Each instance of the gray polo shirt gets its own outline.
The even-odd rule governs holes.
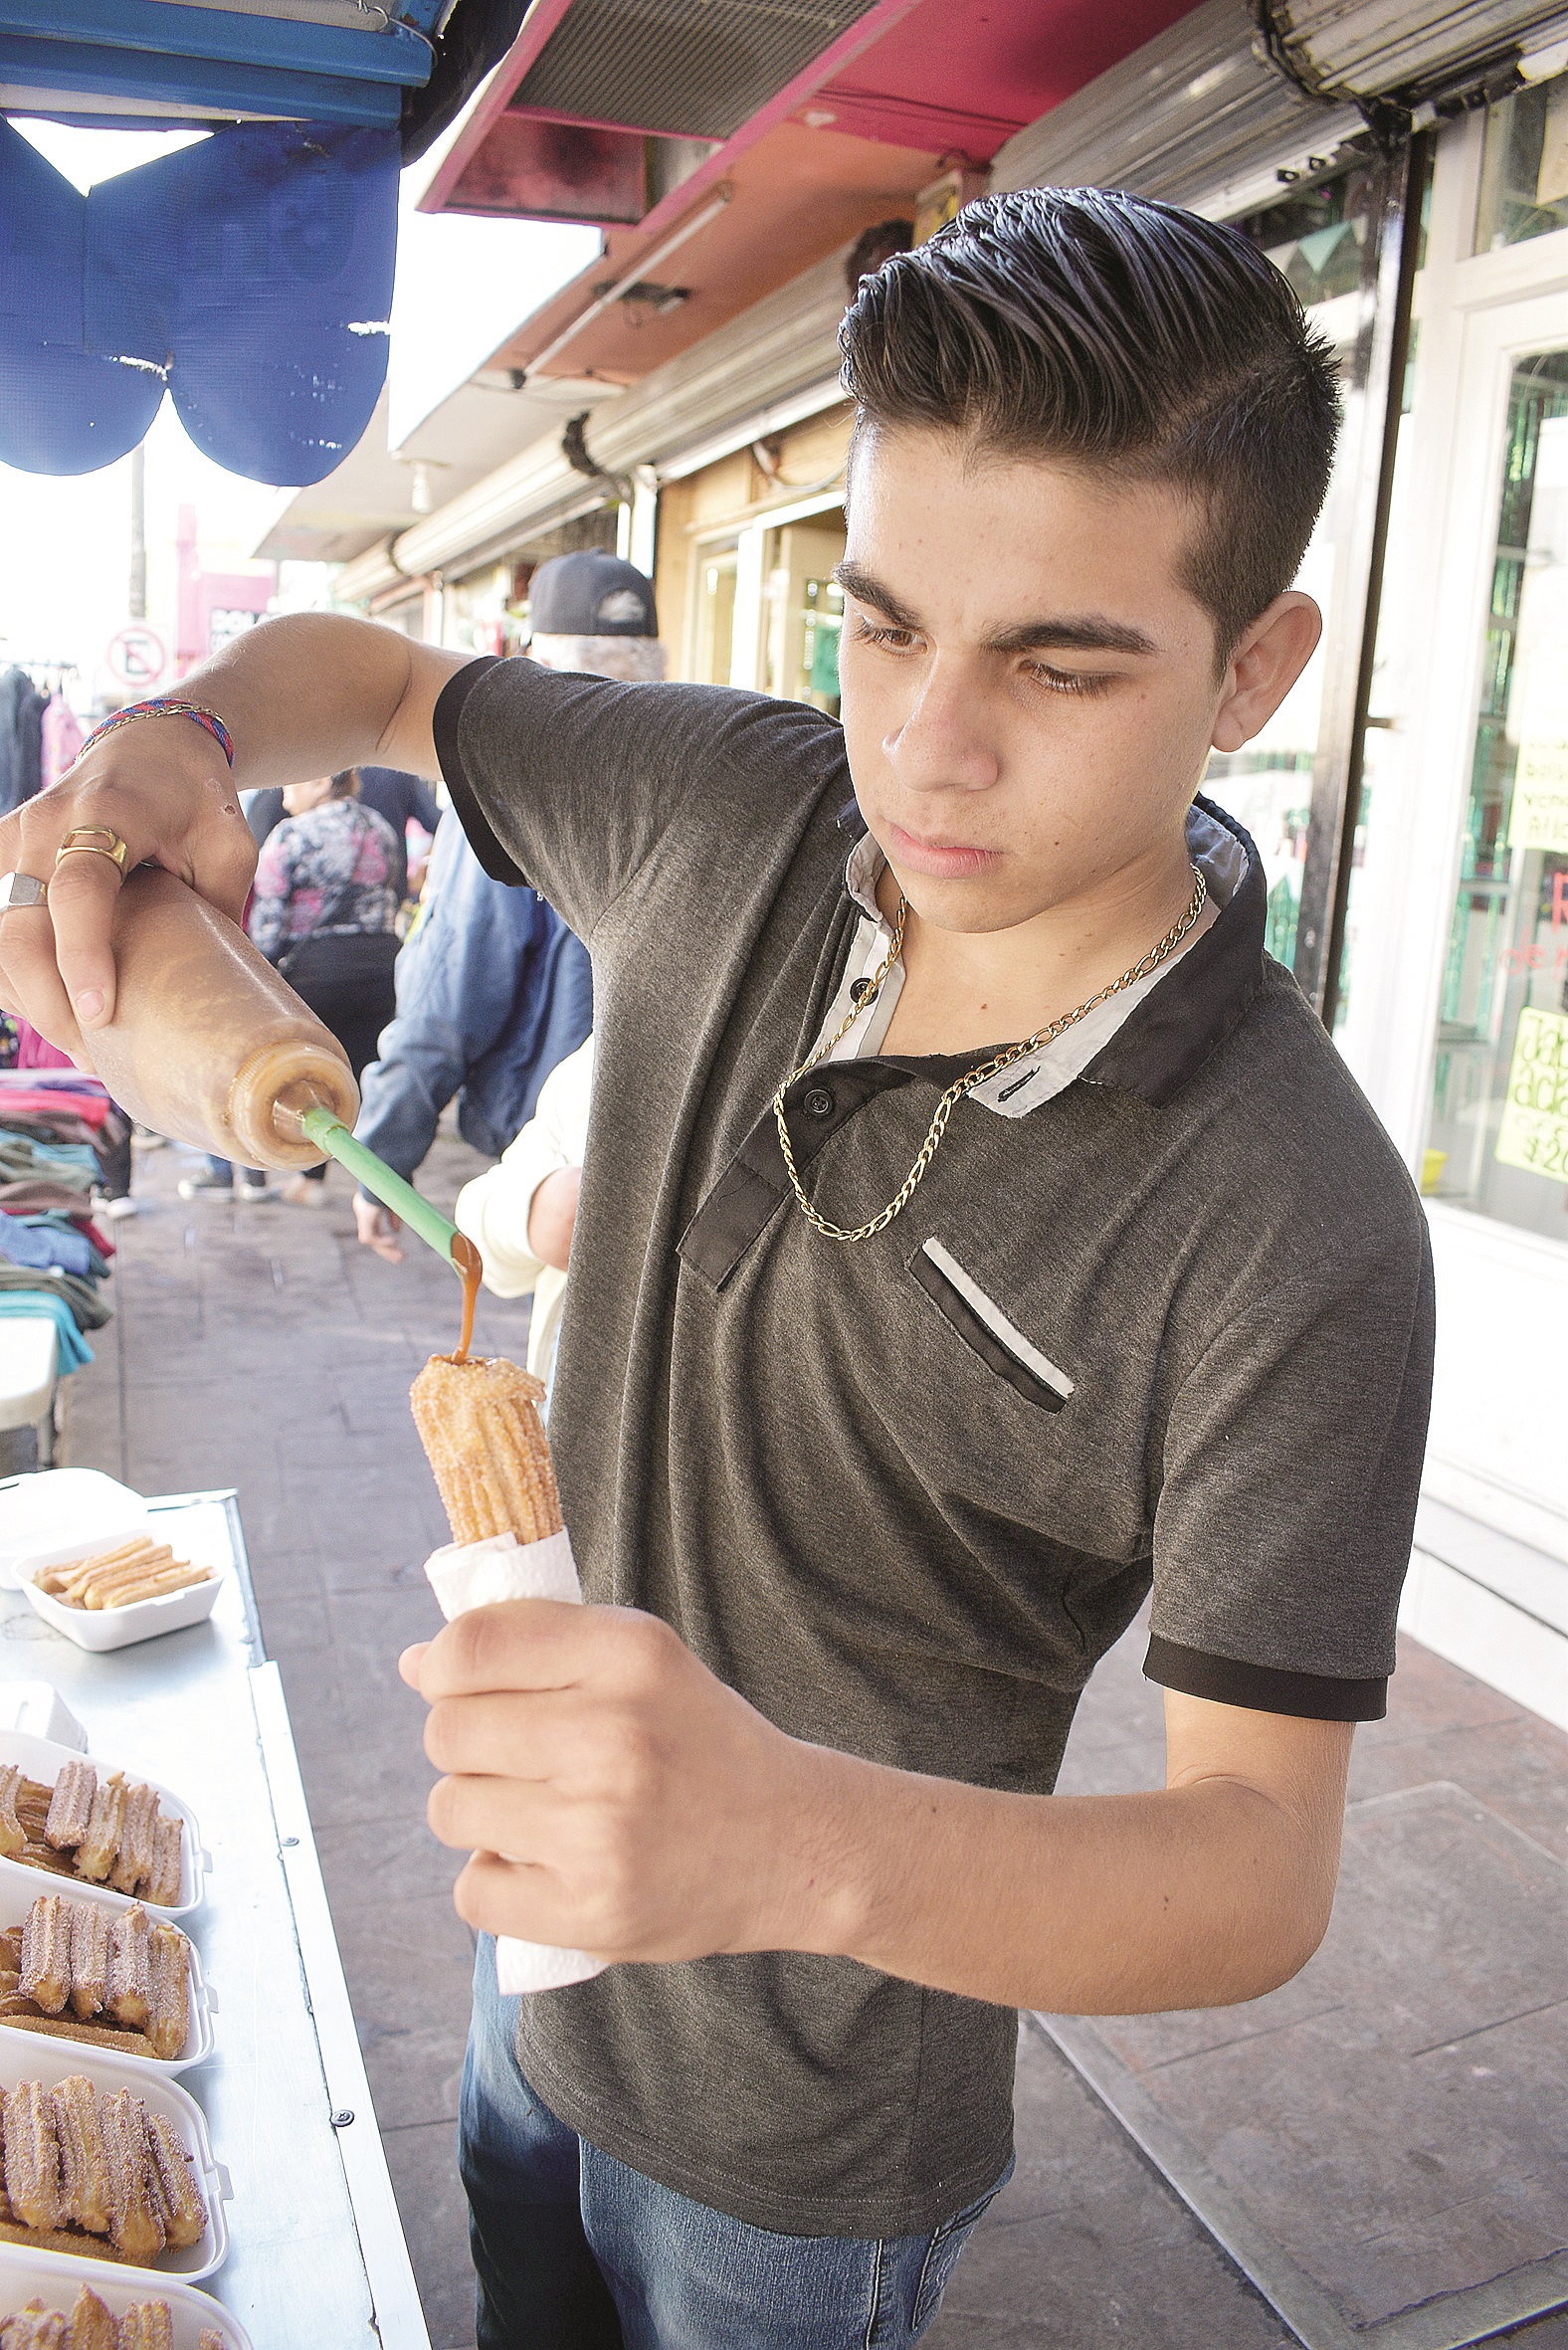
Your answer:
[[[586,1596],[657,1612],[712,1669],[788,1733],[890,1764],[1002,1789],[1049,1793],[1088,1673],[1154,1588],[1150,1677],[1237,1706],[1345,1720],[1381,1713],[1418,1487],[1430,1388],[1433,1294],[1424,1216],[1403,1165],[1290,977],[1264,955],[1265,877],[1241,829],[1200,801],[1188,834],[1225,904],[1213,926],[1099,1040],[1075,1038],[955,1110],[944,1143],[904,1214],[877,1239],[848,1247],[821,1240],[791,1201],[769,1101],[865,963],[876,906],[846,873],[859,828],[839,728],[812,707],[717,688],[611,683],[512,661],[460,672],[436,712],[442,766],[475,849],[493,876],[537,884],[593,952],[597,1076],[550,1435]],[[841,1959],[769,1953],[631,1967],[522,2003],[517,2055],[538,2094],[586,2139],[678,2191],[765,2229],[886,2237],[934,2227],[991,2187],[1010,2152],[1014,2015]],[[836,1222],[868,1219],[898,1190],[956,1063],[872,1055],[817,1068],[791,1089],[788,1127],[809,1190]]]

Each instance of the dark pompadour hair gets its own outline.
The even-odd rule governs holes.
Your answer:
[[[1222,661],[1246,628],[1294,578],[1327,489],[1340,412],[1332,351],[1311,329],[1282,275],[1242,235],[1155,200],[1094,188],[1039,188],[974,201],[925,245],[891,257],[863,285],[841,327],[844,385],[859,407],[861,429],[932,428],[965,435],[1003,456],[1053,458],[1098,475],[1164,483],[1190,495],[1202,516],[1188,552],[1185,583],[1214,617]]]

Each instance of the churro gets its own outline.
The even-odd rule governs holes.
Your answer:
[[[3,2133],[3,2167],[7,2193],[15,2218],[30,2228],[51,2229],[58,2227],[64,2215],[61,2187],[60,2160],[53,2109],[48,2093],[38,2082],[22,2081],[4,2095],[0,2129]]]
[[[433,1356],[414,1383],[411,1396],[414,1419],[441,1493],[454,1541],[464,1545],[510,1532],[520,1544],[538,1541],[562,1529],[562,1519],[548,1444],[535,1407],[546,1391],[528,1372],[501,1358],[459,1360]]]
[[[24,1774],[16,1801],[16,1816],[30,1844],[39,1844],[45,1841],[45,1830],[52,1792],[48,1787],[28,1779]]]
[[[119,2350],[119,2334],[117,2322],[105,2305],[90,2287],[82,2285],[72,2311],[70,2342],[71,2350]]]
[[[145,2033],[120,2026],[82,2021],[70,2016],[49,2017],[21,2004],[8,2011],[0,2001],[0,2020],[9,2029],[46,2037],[62,2038],[118,2053],[144,2057],[157,2057],[159,2054]]]
[[[195,2181],[193,2164],[171,2124],[160,2114],[147,2116],[147,2147],[152,2172],[153,2198],[169,2250],[182,2250],[198,2244],[208,2225],[207,2205]]]
[[[213,1579],[212,1569],[176,1562],[115,1586],[109,1595],[89,1597],[89,1609],[106,1609],[132,1606],[145,1601],[169,1596],[178,1591]]]
[[[80,2260],[117,2260],[121,2254],[100,2235],[84,2235],[76,2228],[30,2228],[18,2219],[0,2219],[0,2245],[25,2245],[29,2252],[67,2252]]]
[[[72,1850],[80,1846],[87,1834],[98,1783],[95,1767],[87,1760],[73,1760],[64,1764],[51,1795],[43,1832],[45,1841],[58,1850]]]
[[[38,1896],[23,1927],[0,1937],[0,2022],[14,2029],[62,2037],[169,2062],[181,2053],[190,2030],[190,1945],[179,1929],[163,1921],[151,1925],[140,1903],[117,1915],[98,1903],[52,1894]],[[48,2005],[44,1993],[51,1999],[63,1980],[67,1997],[58,2008]]]
[[[150,1874],[153,1865],[155,1825],[158,1815],[158,1798],[151,1786],[136,1784],[128,1790],[122,1826],[119,1851],[108,1879],[113,1888],[134,1895],[143,1878]]]
[[[172,2320],[168,2304],[162,2301],[148,2301],[133,2304],[120,2319],[117,2350],[173,2350]]]
[[[146,2032],[156,2055],[167,2061],[177,2057],[189,2034],[189,1976],[188,1945],[182,1932],[161,1921],[152,1927],[149,1946],[149,2021]]]
[[[202,2327],[198,2340],[198,2350],[228,2350],[223,2337],[215,2328]]]
[[[85,2021],[100,2013],[106,2003],[108,1982],[112,1913],[94,1900],[69,1903],[71,1934],[70,1942],[71,2006],[76,2017]]]
[[[172,1818],[160,1812],[154,1824],[154,1858],[144,1898],[155,1905],[172,1906],[178,1903],[181,1889],[183,1823],[177,1818]]]
[[[0,2320],[0,2350],[71,2350],[66,2318],[60,2311],[48,2311],[42,2301],[35,2297],[22,2310]]]
[[[182,1887],[183,1820],[163,1812],[155,1789],[117,1774],[100,1780],[92,1762],[75,1758],[64,1765],[55,1787],[30,1780],[15,1766],[0,1766],[0,1856],[60,1876],[111,1883],[117,1890],[170,1906],[177,1904]]]
[[[56,2085],[50,2096],[60,2157],[62,2205],[67,2218],[95,2235],[105,2235],[109,2226],[112,2186],[96,2091],[86,2075],[72,2075]]]
[[[150,1930],[146,1911],[138,1902],[115,1918],[111,1927],[106,2012],[118,2022],[142,2030],[147,2026],[150,2014]]]
[[[14,2219],[0,2223],[0,2242],[20,2245],[29,2250],[46,2250],[112,2263],[121,2257],[106,2240],[65,2229],[36,2230]]]
[[[22,1786],[23,1775],[18,1765],[2,1765],[0,1769],[0,1856],[11,1857],[20,1854],[27,1841],[26,1832],[16,1813],[16,1802]]]
[[[212,1579],[213,1569],[176,1559],[170,1544],[154,1542],[150,1536],[141,1536],[105,1552],[64,1566],[42,1569],[36,1577],[37,1587],[65,1605],[95,1611],[128,1606]]]
[[[38,2082],[22,2082],[5,2095],[1,2124],[6,2191],[0,2195],[0,2242],[143,2263],[165,2248],[180,2250],[198,2244],[208,2225],[207,2207],[179,2133],[164,2116],[149,2116],[143,2101],[127,2089],[101,2096],[86,2076],[77,2074],[46,2091]]]
[[[19,1991],[47,2015],[58,2015],[65,2006],[72,1986],[71,1948],[71,1919],[65,1898],[58,1894],[40,1895],[32,1904],[23,1928]],[[140,2024],[144,2016],[125,2019]]]
[[[74,1878],[79,1874],[71,1856],[58,1852],[47,1846],[31,1841],[14,1857],[19,1863],[53,1874]]]
[[[129,2089],[122,2089],[100,2100],[99,2112],[111,2183],[109,2239],[123,2258],[140,2262],[155,2256],[164,2247],[164,2229],[154,2200],[153,2171],[148,2142],[146,2107]]]
[[[86,1606],[88,1592],[97,1584],[126,1575],[133,1576],[172,1559],[171,1545],[155,1543],[145,1535],[109,1551],[98,1553],[62,1567],[43,1570],[36,1579],[40,1587],[71,1605]]]
[[[114,1773],[106,1780],[98,1783],[93,1802],[88,1830],[77,1856],[77,1869],[84,1876],[95,1881],[103,1881],[117,1855],[122,1828],[127,1792],[122,1774]]]

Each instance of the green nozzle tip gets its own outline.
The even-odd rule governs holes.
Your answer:
[[[343,1165],[365,1189],[385,1205],[434,1250],[458,1270],[453,1246],[459,1239],[458,1229],[404,1180],[359,1142],[326,1105],[317,1105],[303,1112],[300,1121],[303,1132],[317,1147]]]

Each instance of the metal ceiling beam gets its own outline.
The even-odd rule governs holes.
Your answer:
[[[159,55],[417,87],[429,79],[432,60],[430,43],[395,20],[371,35],[293,19],[191,5],[168,6],[165,0],[0,0],[0,33]]]
[[[208,110],[368,127],[396,127],[402,104],[400,85],[203,60],[184,59],[0,33],[0,85],[52,93],[82,93],[85,99],[111,95]]]

